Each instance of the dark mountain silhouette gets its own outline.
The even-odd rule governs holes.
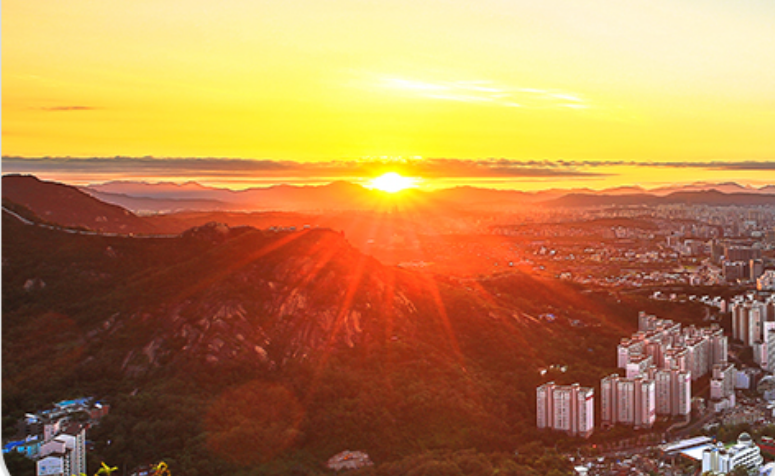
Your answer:
[[[45,221],[69,227],[80,227],[92,230],[117,233],[150,233],[155,231],[153,226],[131,212],[116,205],[108,204],[94,198],[74,187],[60,183],[43,181],[29,175],[5,175],[2,179],[2,197],[23,206]]]
[[[651,192],[639,186],[620,186],[622,187],[617,187],[603,190],[598,193],[609,195],[622,195],[639,194],[648,193]]]
[[[151,183],[139,181],[130,181],[122,180],[90,185],[83,188],[89,191],[117,194],[140,198],[177,199],[195,199],[218,198],[218,194],[231,191],[227,190],[204,186],[198,183],[190,181],[185,183],[165,182]]]
[[[123,194],[103,192],[86,188],[82,188],[87,194],[96,198],[103,202],[115,205],[132,210],[137,213],[144,214],[172,213],[190,211],[223,211],[239,209],[239,205],[234,204],[213,199],[196,198],[165,198],[137,197]]]
[[[710,183],[699,182],[691,184],[668,186],[656,188],[650,191],[652,194],[661,195],[668,195],[677,192],[691,192],[716,191],[729,194],[734,193],[767,193],[766,188],[757,189],[750,187],[745,187],[739,184],[733,182],[717,183],[716,184]]]
[[[775,194],[734,193],[726,193],[715,190],[709,190],[700,192],[679,192],[673,193],[664,198],[669,203],[676,203],[699,204],[724,206],[731,205],[747,206],[756,205],[771,205],[775,204]]]
[[[136,211],[147,212],[229,210],[234,211],[304,211],[371,210],[384,207],[386,201],[384,193],[341,181],[319,186],[298,186],[284,185],[235,191],[204,186],[190,181],[184,184],[164,183],[151,184],[142,182],[112,182],[84,187],[84,191],[104,200]],[[744,204],[761,202],[741,197],[722,199],[714,191],[726,194],[765,195],[773,193],[767,186],[757,189],[743,187],[734,183],[710,184],[698,183],[647,190],[637,186],[626,186],[597,191],[589,189],[554,189],[532,192],[463,186],[426,192],[417,190],[403,192],[415,206],[422,204],[459,210],[508,210],[556,200],[556,206],[594,206],[663,203],[653,197],[669,197],[676,193],[695,192],[699,195],[682,197],[678,195],[668,199],[668,203]]]
[[[256,211],[260,210],[295,211],[356,210],[378,208],[384,199],[384,192],[369,190],[361,186],[342,181],[338,181],[326,185],[307,186],[278,185],[264,188],[254,188],[237,191],[207,187],[192,183],[177,186],[173,184],[154,184],[117,182],[83,187],[84,191],[105,200],[134,210],[153,211],[159,212],[173,210],[180,211],[233,210]]]

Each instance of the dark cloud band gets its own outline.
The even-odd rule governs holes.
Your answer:
[[[64,173],[121,174],[131,176],[143,176],[196,177],[200,176],[221,177],[245,177],[258,176],[281,177],[369,177],[388,171],[395,171],[406,175],[436,178],[470,177],[474,178],[523,177],[549,178],[554,177],[590,177],[608,175],[599,173],[579,170],[574,166],[537,162],[525,162],[501,159],[473,160],[450,159],[394,160],[367,160],[308,162],[216,158],[143,158],[123,157],[101,158],[35,158],[3,157],[3,172],[8,173]]]
[[[2,157],[3,173],[117,174],[132,177],[159,177],[194,178],[201,177],[241,178],[336,178],[370,177],[389,171],[394,171],[406,175],[427,178],[530,178],[543,179],[560,178],[581,179],[613,175],[610,171],[600,172],[604,168],[621,166],[638,167],[700,168],[714,170],[775,170],[775,161],[726,161],[682,162],[558,160],[468,159],[439,158],[397,160],[373,159],[308,162],[219,158],[177,158],[123,157],[95,158],[45,157],[38,158]]]

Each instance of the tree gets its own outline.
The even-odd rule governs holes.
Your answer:
[[[12,450],[11,452],[3,454],[3,457],[8,474],[15,476],[36,476],[36,464],[31,460],[22,454]]]
[[[748,471],[747,467],[740,465],[732,469],[733,470],[728,473],[730,476],[750,476],[750,472]]]

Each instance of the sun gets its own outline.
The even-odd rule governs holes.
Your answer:
[[[389,172],[371,180],[370,183],[371,188],[377,189],[389,193],[394,193],[416,186],[416,179],[411,177],[405,177],[395,172]]]

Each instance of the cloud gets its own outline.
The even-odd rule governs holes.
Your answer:
[[[392,89],[401,93],[439,100],[486,104],[508,107],[522,107],[534,109],[554,109],[565,108],[581,110],[591,108],[591,103],[578,94],[566,91],[519,87],[511,87],[484,80],[472,81],[462,81],[440,80],[433,81],[394,77],[382,77],[377,81],[380,88]]]
[[[117,156],[92,158],[51,157],[34,158],[2,157],[3,173],[21,173],[52,177],[66,177],[83,182],[110,180],[118,178],[146,179],[163,178],[173,180],[229,180],[274,182],[285,181],[328,181],[341,179],[356,181],[373,177],[389,171],[425,179],[475,179],[580,180],[617,175],[617,167],[672,168],[694,168],[710,170],[775,170],[775,161],[710,161],[696,162],[682,161],[666,162],[611,160],[520,160],[501,158],[475,159],[440,158],[417,158],[395,159],[372,157],[355,160],[334,160],[319,162],[308,162],[222,158],[166,158]]]
[[[674,161],[666,162],[644,161],[570,161],[564,163],[581,167],[634,166],[638,167],[659,168],[694,168],[712,170],[735,170],[739,171],[752,170],[775,170],[775,160],[771,161],[735,161],[723,160],[721,161]]]
[[[486,159],[474,160],[439,158],[419,159],[398,159],[369,158],[358,160],[343,160],[319,162],[306,162],[216,158],[155,158],[151,157],[73,158],[68,157],[60,158],[45,157],[40,158],[3,157],[2,164],[4,173],[58,174],[98,176],[103,175],[119,175],[129,177],[169,177],[194,179],[204,177],[237,178],[283,178],[292,177],[315,178],[359,178],[372,177],[388,171],[395,171],[407,176],[414,176],[426,178],[457,178],[461,177],[480,178],[565,178],[603,176],[609,174],[582,170],[574,164],[544,161],[523,161],[504,159]]]
[[[52,112],[69,111],[87,111],[94,110],[98,109],[93,107],[87,106],[55,106],[53,107],[45,107],[37,108],[40,110]]]
[[[725,170],[775,170],[775,160],[771,161],[765,162],[753,162],[727,163],[709,167],[709,168],[713,168]]]
[[[427,159],[408,163],[402,168],[403,173],[429,178],[458,178],[463,177],[480,178],[513,177],[534,178],[563,177],[567,178],[600,176],[609,175],[604,173],[584,171],[574,166],[564,166],[549,162],[541,161],[523,161],[504,159],[467,160],[461,159]]]

